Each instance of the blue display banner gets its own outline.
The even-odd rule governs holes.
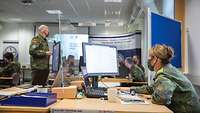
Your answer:
[[[151,42],[152,46],[156,45],[157,44],[165,44],[172,47],[174,50],[175,55],[172,61],[172,64],[177,67],[180,68],[181,68],[182,64],[181,49],[181,23],[175,20],[165,17],[162,16],[154,13],[151,13]]]

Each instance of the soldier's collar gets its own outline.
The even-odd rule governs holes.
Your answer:
[[[45,39],[45,35],[44,37],[43,35],[39,33],[38,35],[42,38]]]
[[[159,75],[159,74],[164,72],[164,68],[163,67],[161,68],[156,72],[156,76]]]
[[[47,39],[43,36],[42,35],[42,34],[37,35],[39,36],[39,38],[43,39],[41,40],[45,40]]]

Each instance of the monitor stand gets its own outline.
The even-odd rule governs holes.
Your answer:
[[[84,81],[85,87],[87,87],[98,88],[98,76],[86,76],[85,78],[84,76]],[[91,85],[90,82],[89,77],[90,79],[91,77]]]
[[[98,76],[94,76],[90,77],[92,78],[92,87],[94,88],[98,88]]]

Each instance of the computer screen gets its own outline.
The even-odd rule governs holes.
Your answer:
[[[80,56],[79,61],[79,72],[83,71],[81,69],[81,67],[85,67],[86,64],[84,63],[83,56]]]
[[[54,44],[53,47],[52,61],[52,72],[58,72],[59,71],[60,63],[60,58],[61,60],[60,56],[61,52],[60,54],[60,48],[61,50],[60,45],[61,47],[60,42],[58,42]]]
[[[103,76],[114,75],[118,75],[118,70],[117,53],[117,48],[114,46],[103,45],[99,44],[83,43],[83,53],[84,61],[86,65],[86,68],[88,76]]]

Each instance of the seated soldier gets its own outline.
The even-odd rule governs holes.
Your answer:
[[[125,61],[124,56],[123,56],[120,54],[118,54],[118,64],[119,68],[118,66],[119,71],[119,75],[120,77],[124,77],[125,79],[126,75],[127,77],[129,73],[129,69],[125,66]]]
[[[125,61],[125,66],[129,69],[129,73],[131,76],[133,81],[136,82],[143,82],[144,80],[144,72],[140,67],[133,63],[132,59],[130,58],[126,58]]]
[[[75,60],[73,55],[69,55],[66,61],[65,63],[64,61],[63,67],[65,75],[69,76],[74,75],[75,67]]]
[[[144,67],[141,63],[140,57],[136,55],[135,54],[132,58],[134,64],[141,68],[143,71],[144,73],[145,71]]]
[[[12,53],[8,52],[4,54],[3,57],[5,65],[0,72],[0,77],[11,77],[13,73],[19,73],[20,71],[20,64],[14,61],[14,57]]]
[[[184,74],[178,69],[171,64],[171,60],[172,60],[174,56],[174,52],[172,48],[170,46],[164,45],[154,45],[149,51],[148,67],[150,71],[155,71],[155,74],[154,83],[149,86],[135,87],[131,87],[129,91],[133,91],[137,93],[147,94],[151,94],[152,98],[151,97],[151,102],[156,104],[165,105],[175,113],[200,113],[200,106],[199,97],[192,84]]]

